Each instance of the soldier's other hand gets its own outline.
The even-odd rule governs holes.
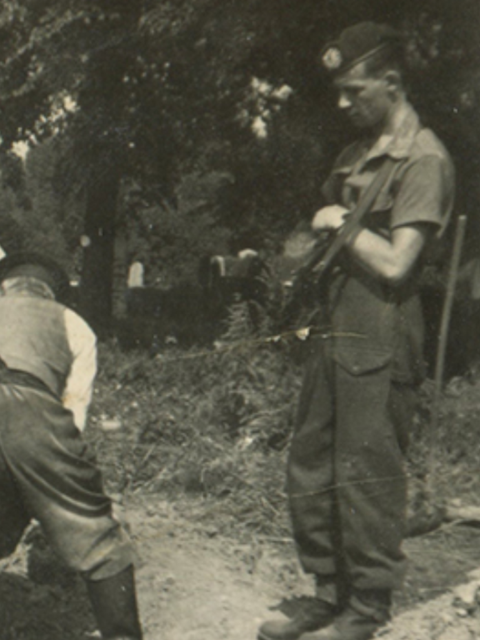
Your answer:
[[[342,227],[349,213],[349,210],[342,206],[338,205],[329,205],[317,211],[314,216],[311,225],[312,231],[318,231],[337,230]]]

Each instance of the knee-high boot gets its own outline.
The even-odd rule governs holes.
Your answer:
[[[103,640],[141,640],[143,637],[138,613],[133,566],[129,566],[119,573],[109,578],[97,581],[90,580],[86,581],[89,597]]]

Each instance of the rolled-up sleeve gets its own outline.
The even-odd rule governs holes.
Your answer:
[[[97,369],[97,359],[96,336],[84,320],[70,309],[66,309],[64,317],[68,341],[73,358],[69,374],[66,383],[62,400],[64,406],[72,411],[75,423],[79,430],[83,431],[86,423],[87,411],[91,401],[93,390],[93,385]]]
[[[443,231],[449,219],[453,204],[454,188],[454,177],[450,165],[441,156],[429,155],[420,158],[408,166],[401,181],[399,190],[395,197],[390,226],[392,229],[402,226],[421,223],[429,223],[436,226],[439,234]]]

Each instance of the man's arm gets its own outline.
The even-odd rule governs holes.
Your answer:
[[[65,323],[70,350],[73,356],[73,360],[62,399],[64,406],[72,411],[75,424],[80,431],[84,429],[86,422],[87,410],[92,398],[93,386],[97,368],[96,361],[96,339],[95,335],[88,325],[75,313],[69,309],[65,309]]]
[[[397,285],[404,281],[414,267],[431,232],[430,224],[422,224],[410,225],[394,229],[391,234],[391,241],[367,229],[360,231],[348,248],[355,259],[369,271],[393,285]]]
[[[361,229],[351,242],[347,245],[347,249],[358,262],[373,275],[385,280],[393,285],[400,284],[408,275],[414,266],[429,236],[433,232],[434,225],[427,223],[403,225],[392,230],[390,240],[368,229]],[[337,230],[344,224],[349,212],[344,207],[337,205],[332,205],[319,210],[315,215],[312,222],[313,231]]]
[[[368,229],[360,229],[347,248],[354,259],[372,274],[394,285],[401,283],[408,275],[415,264],[426,243],[431,236],[440,234],[448,222],[453,200],[453,169],[447,158],[438,153],[421,158],[409,166],[402,178],[401,185],[395,198],[390,220],[390,237],[387,238]],[[335,204],[320,209],[315,215],[312,222],[312,229],[316,231],[337,230],[343,225],[349,212],[345,207]]]

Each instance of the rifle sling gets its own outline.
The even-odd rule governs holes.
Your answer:
[[[347,244],[357,230],[363,218],[370,210],[380,191],[393,171],[397,162],[388,156],[379,171],[358,202],[356,207],[336,235],[335,238],[326,251],[322,251],[314,254],[306,266],[306,270],[313,270],[318,278],[322,276],[343,247]]]

